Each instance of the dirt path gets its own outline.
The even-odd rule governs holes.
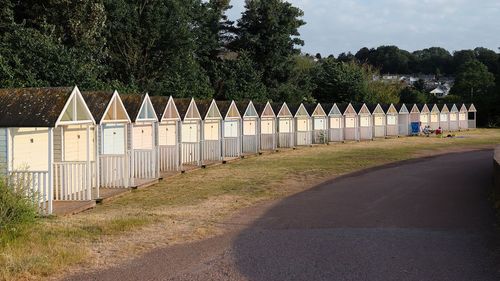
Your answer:
[[[488,188],[491,184],[491,150],[447,155],[368,171],[337,179],[280,201],[247,209],[228,221],[224,226],[228,231],[224,235],[194,243],[174,246],[153,251],[126,264],[99,272],[70,277],[66,280],[500,280],[497,236],[494,213],[488,201]]]

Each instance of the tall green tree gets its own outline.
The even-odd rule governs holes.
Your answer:
[[[450,90],[453,95],[461,96],[464,100],[469,102],[473,102],[478,99],[487,95],[495,84],[495,78],[493,74],[489,72],[487,67],[483,64],[476,60],[467,62],[459,68],[453,88]]]
[[[105,0],[108,19],[106,27],[106,35],[108,42],[110,56],[108,62],[112,70],[108,79],[121,81],[126,84],[136,86],[143,90],[156,94],[166,95],[208,97],[213,93],[207,73],[200,65],[196,57],[197,45],[193,30],[195,21],[190,13],[194,6],[202,2],[194,0],[163,0],[145,1],[123,0]]]
[[[241,18],[237,21],[236,37],[234,41],[231,45],[232,49],[238,52],[245,51],[256,64],[257,69],[263,73],[263,81],[267,88],[270,99],[279,100],[290,90],[290,87],[296,87],[291,79],[293,79],[294,56],[299,54],[300,50],[296,46],[302,46],[304,42],[300,38],[299,28],[306,23],[302,20],[303,12],[286,1],[280,0],[248,0],[245,6],[245,10]]]

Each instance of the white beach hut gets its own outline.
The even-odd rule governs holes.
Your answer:
[[[394,105],[390,104],[389,106],[385,105],[382,106],[386,114],[386,135],[391,137],[398,136],[399,134],[398,118],[399,116],[398,111]]]
[[[328,117],[322,105],[319,102],[317,105],[311,104],[306,105],[307,108],[311,116],[312,120],[312,142],[315,144],[324,144],[328,142]]]
[[[473,129],[477,128],[476,127],[476,124],[477,110],[474,105],[475,104],[470,104],[468,107],[468,128]]]
[[[180,136],[181,118],[175,103],[173,97],[161,96],[152,96],[151,99],[158,119],[157,134],[158,152],[159,150],[158,159],[158,163],[160,172],[171,172],[180,170],[180,155],[181,151],[180,144]]]
[[[158,154],[158,150],[156,134],[156,127],[158,122],[158,118],[150,98],[148,94],[138,95],[140,94],[121,95],[123,103],[132,122],[128,131],[128,147],[130,158],[130,174],[132,187],[135,187],[147,184],[159,178],[159,171],[157,163]]]
[[[202,119],[196,103],[194,99],[174,99],[174,102],[177,108],[181,118],[180,135],[181,155],[180,159],[181,167],[183,170],[190,166],[201,166],[201,133]]]
[[[241,156],[242,152],[242,148],[241,144],[242,140],[242,118],[235,102],[233,101],[216,101],[217,105],[223,118],[222,135],[223,139],[222,144],[222,155],[224,160],[234,159]]]
[[[363,105],[357,105],[357,110],[359,122],[359,140],[373,140],[373,128],[372,115],[369,109],[366,104],[361,104]]]
[[[259,115],[255,106],[252,101],[247,102],[237,102],[237,106],[241,116],[242,116],[242,141],[242,154],[257,154],[259,151],[259,143],[260,139],[259,126]]]
[[[351,140],[358,141],[360,140],[359,131],[359,120],[357,112],[353,105],[350,103],[347,105],[339,105],[339,107],[343,113],[344,117],[344,140]]]
[[[430,116],[430,120],[429,124],[432,130],[435,130],[439,128],[439,117],[440,111],[437,105],[435,104],[433,104],[431,109]]]
[[[100,159],[97,163],[99,172],[98,183],[100,187],[107,188],[127,188],[129,185],[129,156],[127,152],[128,134],[129,125],[131,122],[120,96],[117,91],[112,92],[98,91],[92,92],[83,92],[82,95],[97,123],[97,159]],[[96,192],[96,198],[100,197],[99,192]]]
[[[345,108],[343,112],[335,102],[329,109],[328,119],[329,134],[328,138],[330,142],[339,142],[344,141],[344,118],[343,113],[345,110]]]
[[[202,118],[201,149],[201,158],[202,166],[216,162],[222,161],[222,127],[223,117],[219,109],[215,100],[201,100],[197,102],[198,109],[203,119]]]
[[[449,116],[449,130],[452,131],[458,131],[459,129],[459,111],[456,105],[454,104],[449,104],[446,106],[450,109]]]
[[[374,105],[370,106],[370,110],[372,114],[373,120],[373,136],[376,138],[385,138],[386,134],[386,116],[385,112],[380,104],[376,104],[378,105]]]
[[[97,183],[95,141],[95,121],[78,88],[38,88],[6,89],[0,90],[0,156],[0,167],[3,167],[3,174],[7,175],[9,183],[18,188],[25,188],[40,206],[40,213],[51,214],[57,201],[86,201],[92,199],[92,187],[98,188]]]
[[[465,104],[462,104],[459,111],[459,130],[464,130],[468,129],[468,110]]]
[[[410,127],[409,111],[406,105],[404,104],[398,104],[395,106],[398,113],[398,118],[399,136],[407,136],[410,134],[409,125]]]
[[[294,128],[295,119],[293,114],[286,103],[281,104],[272,104],[274,112],[278,112],[277,116],[278,128],[277,130],[278,134],[278,148],[291,148],[295,145],[294,141],[295,137],[295,126]]]
[[[302,102],[299,106],[291,106],[290,109],[294,116],[295,122],[294,126],[295,130],[295,142],[294,142],[296,146],[308,146],[312,144],[312,123],[311,116],[306,107]]]
[[[442,105],[438,105],[439,111],[440,109],[439,121],[439,125],[443,131],[449,131],[449,109],[446,104],[440,104]]]

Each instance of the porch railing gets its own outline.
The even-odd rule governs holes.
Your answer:
[[[330,129],[329,130],[329,139],[327,139],[331,142],[339,142],[344,140],[343,129],[341,128],[332,128]]]
[[[153,179],[157,177],[156,162],[156,155],[154,149],[150,149],[142,150],[137,149],[132,151],[131,155],[132,159],[131,164],[132,162],[130,174],[132,178],[137,179]]]
[[[49,185],[49,176],[48,171],[12,171],[8,173],[7,181],[10,187],[19,192],[23,193],[32,200],[34,204],[38,207],[39,213],[47,215],[52,212],[52,191]]]
[[[273,150],[276,148],[275,139],[275,134],[261,134],[260,139],[261,137],[260,149],[263,150]]]
[[[278,133],[278,146],[281,148],[291,148],[294,146],[293,139],[293,133]]]
[[[128,157],[127,155],[100,155],[100,186],[108,188],[126,188],[129,184],[129,180]]]
[[[240,156],[240,138],[224,138],[223,142],[224,150],[224,157],[233,158],[235,158]]]
[[[179,170],[179,146],[177,145],[163,145],[165,146],[160,146],[159,151],[160,149],[160,160],[159,158],[160,171],[175,171]]]
[[[297,131],[296,134],[296,145],[300,146],[301,145],[311,145],[312,143],[312,136],[310,131]]]
[[[91,196],[92,187],[95,183],[95,163],[91,163],[90,176],[87,162],[58,162],[54,164],[54,200],[91,200],[92,194]]]
[[[201,142],[202,146],[202,161],[220,161],[222,157],[221,150],[221,142],[218,140],[204,140]]]
[[[242,138],[243,143],[242,148],[243,153],[258,153],[258,146],[257,135],[253,135],[252,137],[251,135],[245,136],[245,134]]]
[[[201,164],[200,161],[200,144],[199,142],[196,142],[192,143],[181,143],[181,164],[184,165],[194,165],[198,166]]]

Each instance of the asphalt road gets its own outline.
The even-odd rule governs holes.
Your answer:
[[[114,268],[83,275],[72,276],[66,280],[382,280],[481,280],[500,280],[500,262],[496,237],[500,237],[495,227],[495,216],[488,200],[488,189],[491,185],[492,171],[492,151],[484,151],[449,155],[368,171],[337,179],[270,205],[246,210],[227,223],[228,234],[195,243],[158,249],[130,262]]]

